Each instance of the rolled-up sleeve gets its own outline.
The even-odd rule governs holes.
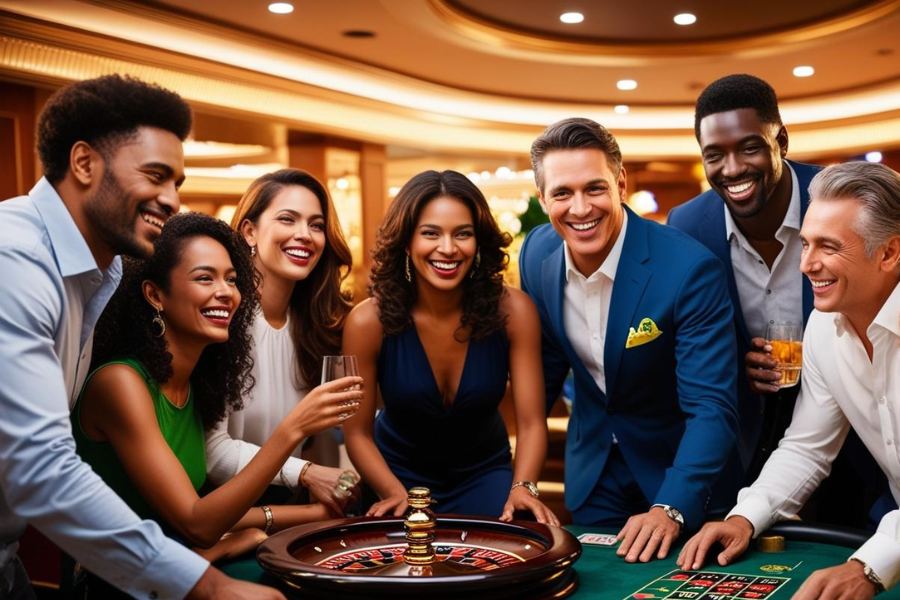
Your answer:
[[[63,284],[52,257],[40,244],[37,248],[0,248],[0,270],[5,282],[0,287],[0,362],[3,372],[0,382],[0,488],[4,502],[16,517],[29,522],[94,573],[136,598],[183,598],[208,568],[209,563],[187,548],[165,537],[157,523],[141,520],[76,454],[69,419],[66,386],[53,341],[66,307]]]

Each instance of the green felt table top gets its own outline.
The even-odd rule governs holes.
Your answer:
[[[695,587],[689,589],[689,583],[663,578],[678,569],[675,560],[681,545],[673,550],[668,558],[647,563],[627,563],[615,554],[615,547],[585,545],[582,556],[575,565],[579,578],[579,588],[572,598],[579,600],[619,600],[669,598],[696,598],[702,600],[714,591],[701,592]],[[763,553],[752,549],[735,563],[725,568],[708,564],[699,571],[743,575],[755,578],[749,585],[762,579],[788,579],[765,599],[787,600],[798,590],[802,582],[814,571],[843,563],[854,550],[841,546],[788,540],[783,553]],[[252,556],[219,565],[226,574],[245,581],[264,582],[264,574]],[[900,586],[880,596],[878,600],[900,600]],[[584,532],[607,533],[610,531],[571,526],[567,530],[576,535]],[[785,570],[777,570],[772,567],[781,567]]]

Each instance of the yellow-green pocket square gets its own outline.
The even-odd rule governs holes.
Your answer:
[[[636,347],[654,340],[662,334],[653,320],[648,318],[643,318],[637,329],[630,328],[625,347],[628,348]]]

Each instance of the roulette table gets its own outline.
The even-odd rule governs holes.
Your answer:
[[[511,551],[500,530],[493,530],[493,520],[458,517],[466,521],[446,523],[455,536],[467,530],[466,542],[485,550],[483,555],[470,557],[484,565],[497,565],[483,570],[481,579],[460,593],[439,582],[432,591],[419,589],[411,596],[396,583],[383,588],[364,584],[330,598],[431,597],[463,597],[518,598],[569,597],[579,600],[642,600],[673,599],[698,600],[789,599],[813,571],[843,563],[867,537],[868,533],[796,522],[785,522],[775,526],[766,533],[783,535],[787,541],[783,552],[763,553],[751,545],[751,549],[735,563],[724,568],[711,563],[696,571],[682,572],[675,563],[680,543],[666,559],[631,565],[615,555],[615,546],[584,545],[581,556],[573,563],[562,558],[539,560],[529,569],[529,557]],[[349,523],[367,521],[372,523],[366,534],[383,541],[343,540],[348,547],[337,553],[319,544],[328,566],[342,564],[353,570],[372,557],[358,553],[359,548],[389,546],[395,540],[403,544],[403,519],[342,519],[308,527],[344,527]],[[315,590],[293,591],[263,569],[254,557],[247,557],[221,565],[223,571],[236,578],[280,587],[294,598],[316,597]],[[515,577],[503,578],[503,570],[516,569],[527,570],[556,569],[566,583],[556,590],[538,583],[517,582]],[[607,530],[571,526],[566,528],[571,533],[614,533]],[[879,596],[883,600],[900,600],[900,587]],[[437,534],[434,547],[440,556],[445,538]],[[445,527],[443,521],[455,517],[438,515],[438,531]],[[535,526],[538,537],[546,533],[537,524],[515,524]],[[304,552],[315,552],[316,540],[311,538],[312,548],[305,546]],[[276,535],[293,536],[292,531],[305,535],[296,528]],[[300,576],[319,579],[319,572]],[[503,585],[491,586],[494,577]]]

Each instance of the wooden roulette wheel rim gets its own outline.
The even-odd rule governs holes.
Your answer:
[[[496,600],[530,598],[565,598],[577,589],[577,575],[572,567],[581,555],[581,545],[573,535],[563,529],[532,522],[503,523],[496,519],[449,515],[438,515],[435,546],[462,546],[497,550],[520,559],[510,564],[488,570],[472,569],[471,574],[424,577],[367,574],[363,572],[346,572],[320,565],[329,562],[329,557],[382,547],[405,545],[403,519],[394,517],[340,519],[290,528],[272,536],[259,547],[256,559],[265,571],[279,581],[286,592],[297,597],[335,600],[364,597],[375,600],[403,597],[442,599],[457,598],[489,598]]]

